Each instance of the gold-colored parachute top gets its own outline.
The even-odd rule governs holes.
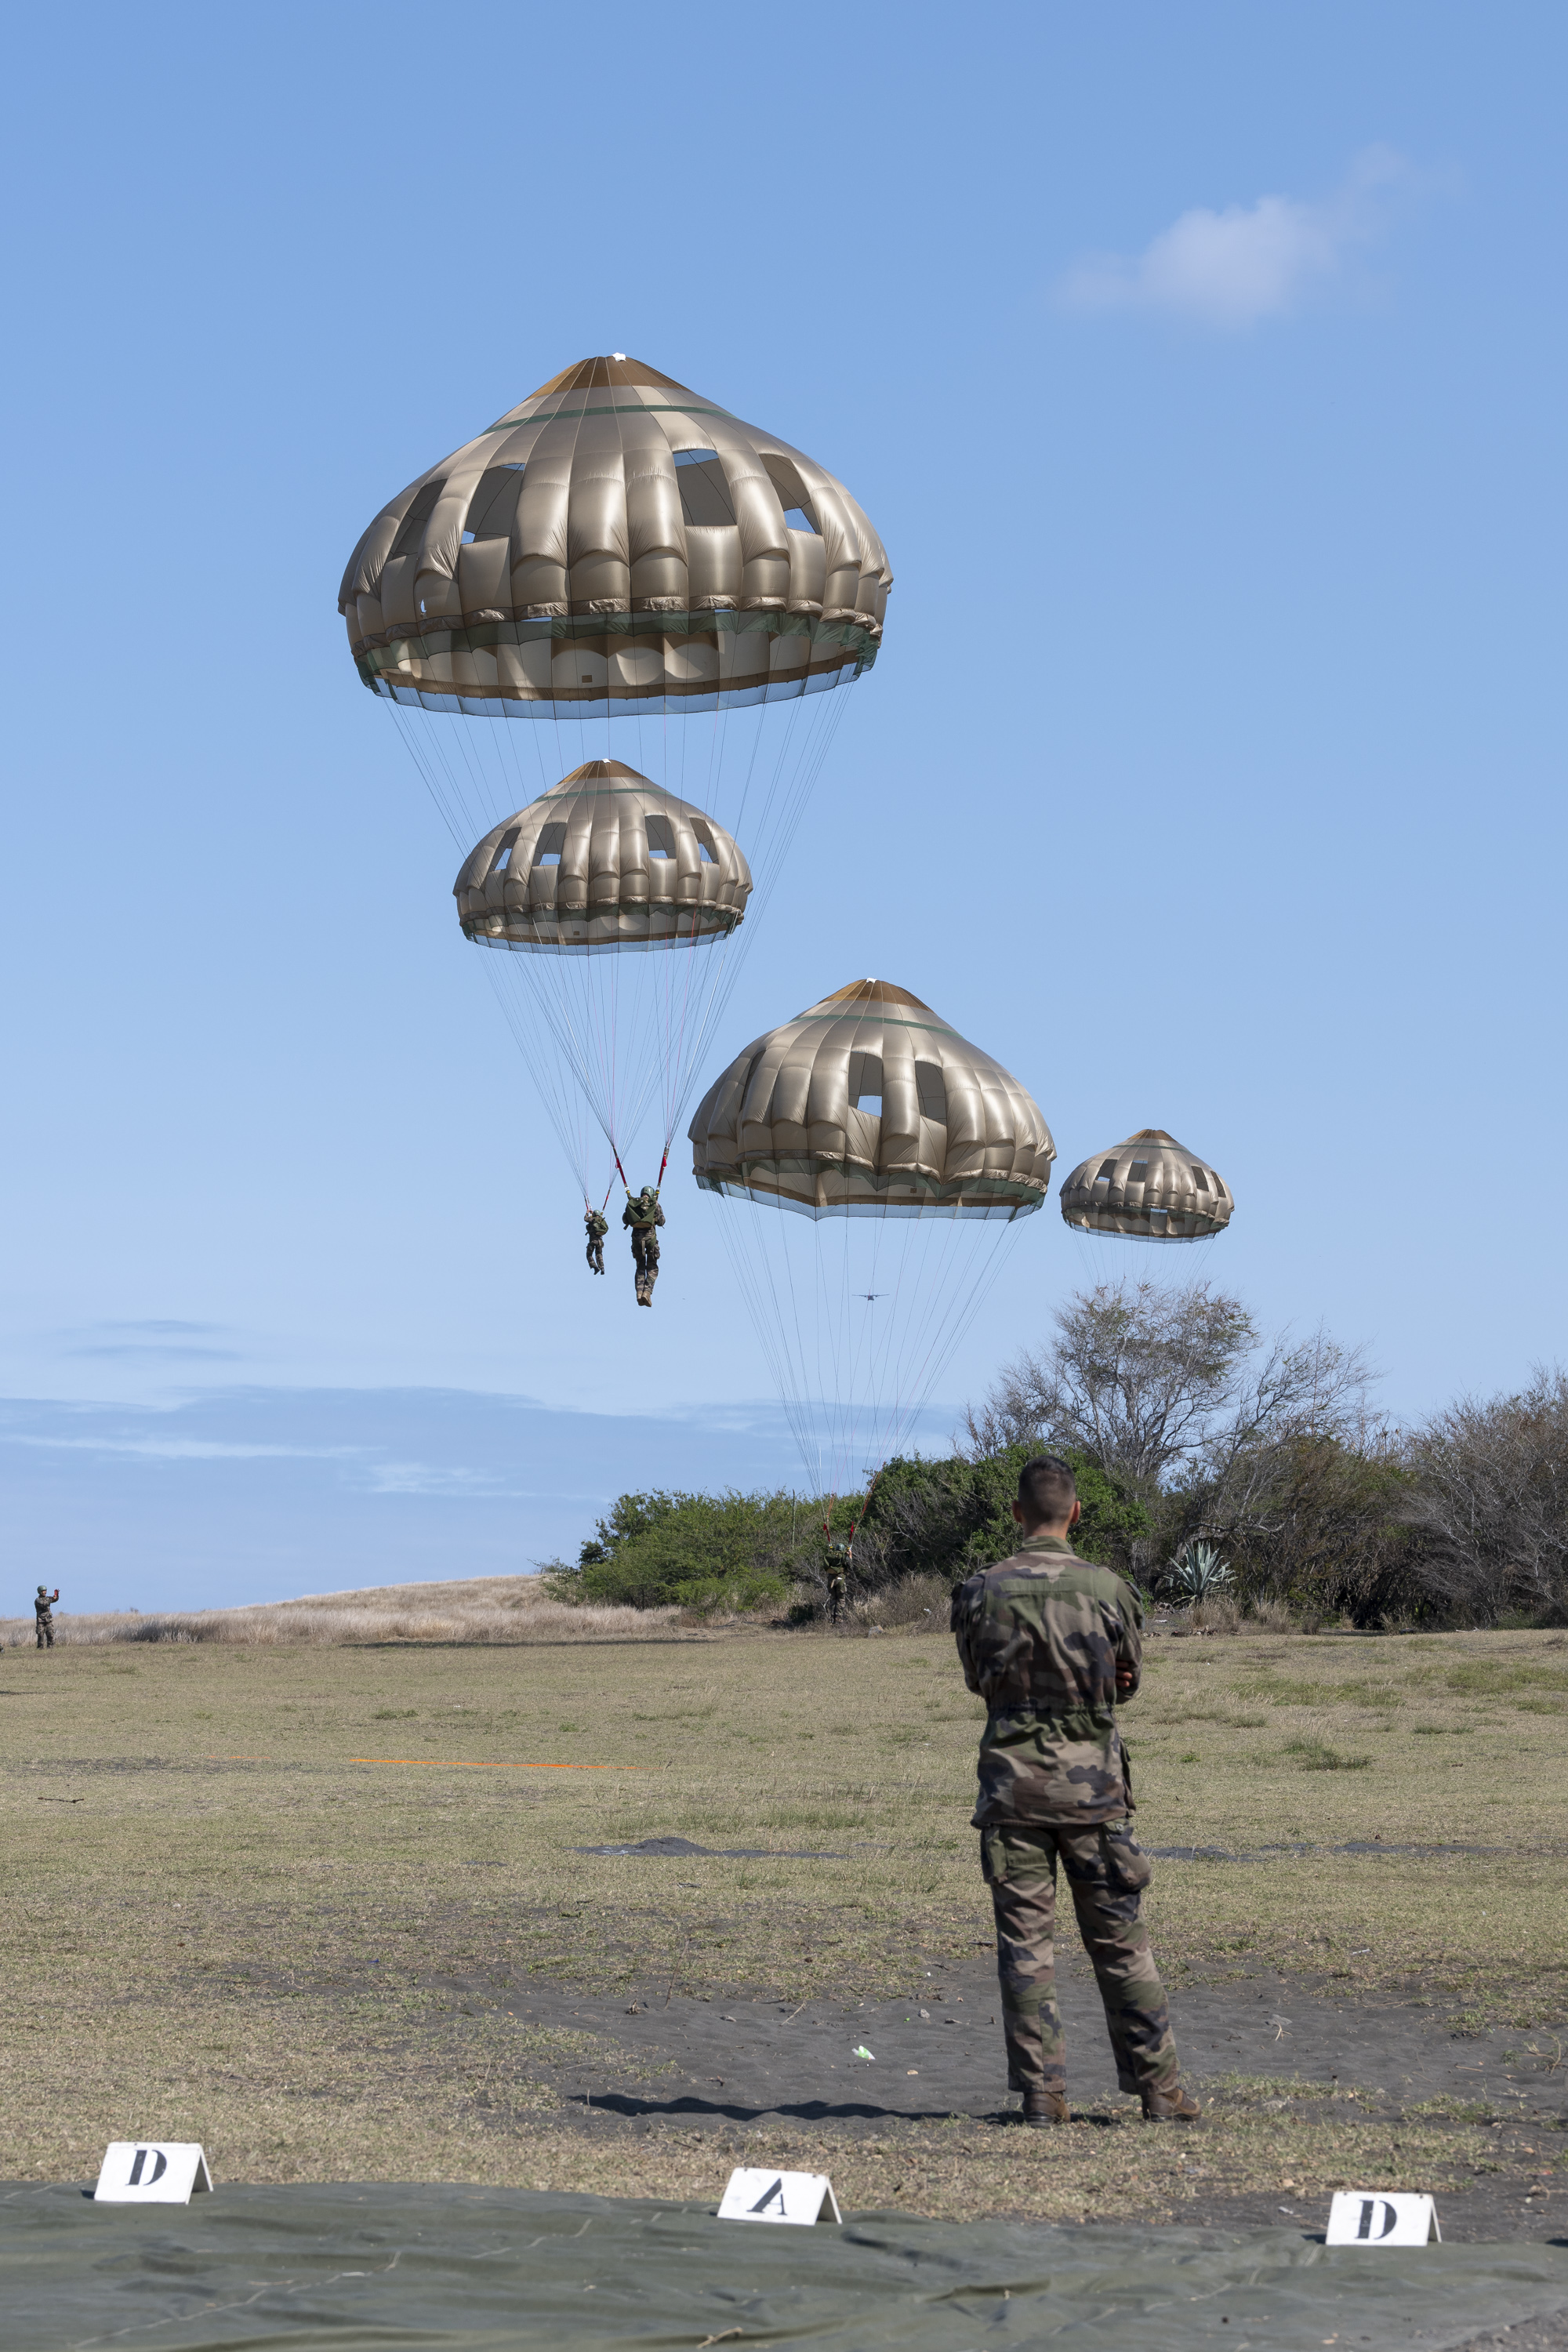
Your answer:
[[[586,761],[542,795],[491,829],[470,854],[453,886],[459,920],[468,938],[498,948],[561,952],[674,945],[727,935],[742,922],[752,885],[749,865],[731,835],[703,812],[620,761]]]
[[[1233,1194],[1215,1169],[1163,1129],[1146,1129],[1080,1163],[1063,1181],[1059,1196],[1063,1220],[1079,1230],[1144,1240],[1180,1242],[1207,1238],[1226,1229],[1235,1207]]]
[[[429,709],[510,716],[595,716],[632,709],[725,709],[831,688],[873,664],[893,575],[879,536],[846,487],[802,452],[625,353],[586,359],[563,373],[389,500],[362,537],[344,572],[338,601],[363,682],[381,695]]]
[[[813,1216],[929,1216],[1014,1219],[1043,1205],[1056,1150],[1049,1129],[1034,1098],[997,1061],[964,1039],[910,992],[874,979],[853,982],[747,1046],[709,1090],[690,1122],[694,1175],[700,1189],[791,1209]]]

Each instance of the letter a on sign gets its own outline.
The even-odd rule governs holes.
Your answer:
[[[1349,2190],[1334,2193],[1324,2242],[1330,2245],[1425,2245],[1433,2240],[1442,2242],[1433,2199],[1427,2194]]]
[[[828,2177],[752,2168],[738,2168],[731,2172],[717,2218],[814,2226],[826,2212],[836,2224],[842,2219]]]
[[[213,2183],[201,2144],[187,2143],[112,2142],[106,2152],[94,2194],[96,2202],[188,2203],[193,2193],[211,2191]]]

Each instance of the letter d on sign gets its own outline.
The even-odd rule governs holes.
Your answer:
[[[194,2193],[211,2191],[213,2184],[203,2149],[198,2143],[111,2142],[105,2154],[94,2195],[97,2203],[187,2203]]]
[[[1328,2245],[1425,2245],[1433,2240],[1442,2241],[1431,2196],[1408,2192],[1376,2193],[1352,2190],[1334,2193],[1325,2240]]]

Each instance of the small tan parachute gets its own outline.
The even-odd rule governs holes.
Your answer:
[[[1215,1170],[1163,1129],[1145,1129],[1085,1160],[1064,1180],[1060,1192],[1061,1213],[1068,1224],[1085,1232],[1147,1240],[1179,1242],[1208,1238],[1226,1229],[1236,1203],[1229,1190]]]
[[[378,694],[429,710],[584,717],[636,709],[728,709],[833,687],[874,663],[892,577],[881,541],[845,486],[803,453],[626,354],[609,354],[571,366],[391,499],[360,539],[344,573],[338,599],[362,681]]]
[[[1044,1116],[1026,1090],[992,1057],[960,1036],[922,1002],[903,989],[868,979],[850,983],[749,1045],[710,1087],[689,1126],[699,1188],[822,1216],[1018,1218],[1043,1205],[1056,1149]]]
[[[453,888],[466,937],[497,948],[562,952],[664,946],[727,935],[741,923],[752,886],[747,861],[728,832],[697,808],[620,761],[586,761],[545,793],[492,828],[468,858]]]

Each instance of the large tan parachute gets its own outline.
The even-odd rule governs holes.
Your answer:
[[[1059,1195],[1063,1220],[1081,1231],[1145,1240],[1178,1242],[1209,1238],[1226,1228],[1235,1206],[1232,1193],[1214,1168],[1162,1129],[1144,1129],[1084,1161],[1064,1180]]]
[[[852,1492],[922,1434],[921,1416],[1013,1247],[1024,1220],[1045,1202],[1056,1147],[1039,1106],[1012,1075],[907,990],[868,978],[852,982],[751,1044],[709,1089],[689,1127],[697,1186],[717,1198],[712,1213],[815,1492]]]
[[[919,1216],[1015,1219],[1041,1207],[1056,1149],[1043,1114],[1026,1089],[989,1055],[963,1038],[917,997],[900,988],[869,978],[850,983],[749,1045],[710,1088],[689,1124],[698,1186],[820,1216]]]
[[[611,353],[572,366],[392,499],[358,541],[338,598],[362,680],[377,693],[431,710],[587,717],[636,707],[703,709],[790,698],[851,679],[876,659],[892,575],[880,541],[847,488],[805,455],[634,359]]]
[[[742,920],[752,881],[747,861],[728,832],[701,811],[618,761],[596,760],[584,763],[545,793],[492,828],[467,859],[454,887],[460,923],[468,938],[499,948],[562,952],[662,946],[727,935]]]

